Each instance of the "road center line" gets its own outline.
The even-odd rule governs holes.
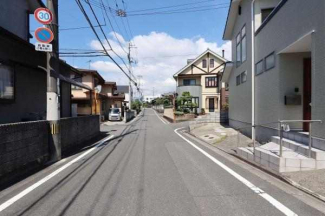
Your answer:
[[[93,151],[98,147],[99,147],[114,137],[114,135],[112,135],[100,141],[99,144],[98,144],[81,155],[71,161],[58,169],[29,187],[7,201],[0,205],[0,212],[4,211],[7,208],[34,190],[64,170],[73,164],[87,155]]]
[[[153,110],[154,112],[159,119],[165,124],[169,124],[170,123],[166,123],[157,113],[153,108]]]
[[[290,216],[298,216],[295,213],[278,201],[268,194],[264,192],[264,191],[257,187],[246,179],[237,173],[221,162],[196,145],[192,142],[187,139],[177,131],[184,128],[179,128],[174,130],[174,132],[184,140],[211,160],[218,165],[245,185],[257,194],[262,197],[270,203],[279,210],[285,215]]]

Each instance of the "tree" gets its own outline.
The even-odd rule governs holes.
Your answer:
[[[193,112],[193,110],[196,114],[197,112],[198,105],[195,103],[193,103],[193,96],[191,96],[190,92],[183,92],[181,97],[178,97],[176,101],[177,109],[179,111],[186,113]]]

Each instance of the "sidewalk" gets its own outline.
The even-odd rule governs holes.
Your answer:
[[[247,138],[247,137],[240,134],[239,139],[238,141],[238,135],[237,131],[230,127],[219,123],[207,123],[204,125],[196,128],[192,130],[191,131],[190,133],[196,137],[215,147],[222,149],[222,150],[232,154],[236,153],[236,149],[239,147],[247,147],[252,145],[252,143],[251,139]]]
[[[241,134],[238,137],[237,131],[232,128],[228,126],[217,123],[208,123],[190,131],[190,134],[213,146],[218,148],[230,154],[237,154],[236,148],[241,147],[245,147],[252,146],[252,140],[249,138]],[[294,186],[324,201],[325,203],[325,169],[321,170],[315,170],[311,171],[295,172],[277,173],[278,176]]]

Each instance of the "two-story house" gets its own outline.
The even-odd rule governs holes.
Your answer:
[[[124,114],[125,102],[125,95],[123,91],[120,91],[124,89],[117,90],[119,89],[115,82],[106,82],[102,85],[101,94],[106,96],[107,98],[103,104],[103,110],[105,114],[105,117],[107,120],[108,116],[108,112],[109,112],[111,108],[118,108],[120,109],[122,114]],[[127,87],[127,91],[128,93],[128,89]]]
[[[290,133],[284,133],[285,137],[300,144],[309,144],[309,134],[312,141],[312,146],[321,149],[325,150],[325,96],[324,92],[325,72],[325,51],[325,33],[324,29],[325,23],[325,2],[316,0],[305,1],[301,0],[232,0],[224,33],[223,40],[232,40],[233,62],[226,65],[222,80],[229,84],[229,122],[232,127],[238,128],[247,127],[246,134],[251,135],[250,125],[255,120],[257,140],[263,142],[274,141],[279,131],[278,120],[285,120],[296,121],[288,123],[290,127]],[[324,123],[312,123],[310,129],[308,121],[321,119]]]
[[[207,114],[208,113],[217,112],[221,110],[221,98],[220,94],[222,85],[220,81],[220,76],[222,71],[224,67],[223,66],[227,61],[225,58],[208,49],[196,58],[187,60],[187,65],[184,67],[173,76],[176,81],[177,85],[176,91],[179,97],[184,92],[189,92],[193,98],[193,103],[197,104],[199,113],[203,108]]]
[[[105,81],[103,77],[95,70],[81,69],[77,69],[83,74],[80,76],[71,76],[74,80],[83,84],[90,87],[91,90],[83,88],[76,86],[72,86],[72,108],[73,116],[94,115],[105,115],[102,107],[103,101],[107,99],[106,95],[100,93],[100,86],[104,85]]]

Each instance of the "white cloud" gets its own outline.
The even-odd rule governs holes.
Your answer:
[[[152,89],[155,88],[155,93],[163,93],[171,91],[175,91],[176,85],[172,75],[185,66],[187,59],[196,57],[206,50],[208,48],[221,55],[223,50],[225,50],[225,57],[230,60],[231,58],[231,42],[224,43],[221,46],[214,42],[209,42],[199,36],[191,39],[185,38],[181,39],[175,38],[165,33],[152,32],[147,35],[138,35],[133,38],[133,42],[137,47],[137,49],[131,49],[131,56],[138,62],[133,68],[136,76],[140,75],[143,77],[141,83],[145,95],[152,94]],[[115,81],[119,84],[127,84],[128,81],[125,75],[119,71],[118,67],[109,61],[98,61],[91,64],[92,68],[97,70],[102,74],[104,78],[110,81]],[[122,57],[126,59],[127,55],[123,50],[127,50],[128,44],[121,35],[117,34],[118,37],[123,49],[117,41],[113,32],[108,35],[110,36],[109,41],[114,50]],[[94,40],[89,45],[94,49],[101,49],[99,42]],[[103,42],[107,48],[109,48],[107,43]]]

